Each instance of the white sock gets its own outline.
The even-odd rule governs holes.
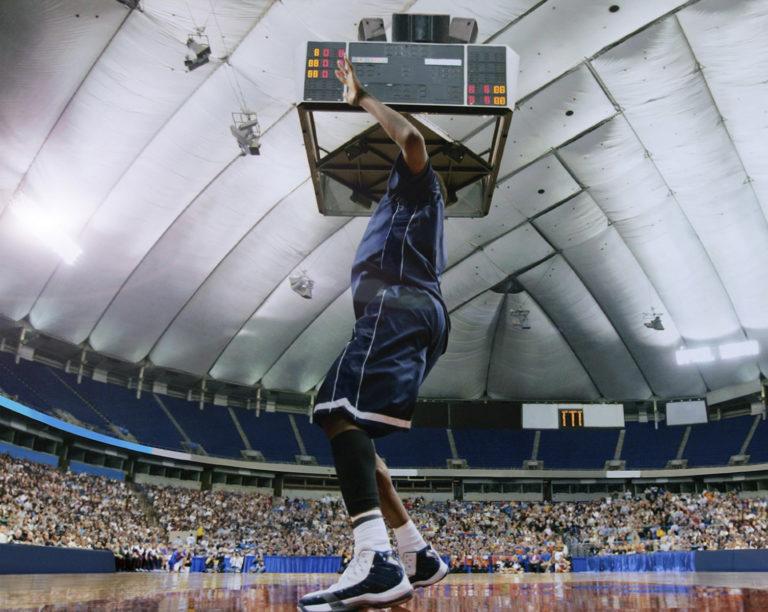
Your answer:
[[[374,510],[355,516],[352,520],[353,524],[358,523],[353,529],[354,537],[354,554],[356,555],[363,550],[388,551],[392,550],[385,524],[380,511],[378,510]]]
[[[411,519],[406,524],[394,529],[398,551],[401,555],[406,552],[414,552],[423,549],[427,544]]]

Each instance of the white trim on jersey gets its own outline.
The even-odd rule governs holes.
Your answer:
[[[413,219],[416,215],[418,211],[418,208],[411,216],[405,229],[405,230],[402,242],[401,253],[401,262],[399,278],[401,281],[403,277],[404,265],[405,246],[406,244],[408,231],[411,223]]]

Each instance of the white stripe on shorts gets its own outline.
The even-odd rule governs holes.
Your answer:
[[[411,429],[411,422],[407,420],[380,414],[361,411],[351,404],[348,399],[345,397],[334,401],[326,402],[315,405],[313,412],[326,411],[330,411],[336,408],[341,408],[345,409],[356,418],[362,421],[368,421],[386,424],[400,428]]]
[[[362,384],[363,384],[365,368],[366,364],[371,352],[375,339],[379,321],[382,313],[383,305],[388,289],[384,289],[382,293],[380,305],[374,326],[371,339],[368,350],[361,367],[361,370],[355,405],[359,405],[359,400]]]

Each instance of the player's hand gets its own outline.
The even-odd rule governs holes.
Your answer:
[[[338,68],[335,70],[335,74],[338,79],[345,87],[344,99],[349,104],[353,106],[358,106],[363,89],[356,75],[355,70],[348,57],[345,56],[343,60],[338,60],[337,63]]]

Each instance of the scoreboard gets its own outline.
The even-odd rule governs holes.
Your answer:
[[[370,93],[387,104],[450,107],[465,107],[485,110],[510,111],[514,105],[519,58],[511,49],[502,45],[481,45],[371,42],[311,42],[307,43],[303,69],[303,100],[318,105],[343,102],[343,86],[335,76],[336,62],[349,55],[362,86]]]

